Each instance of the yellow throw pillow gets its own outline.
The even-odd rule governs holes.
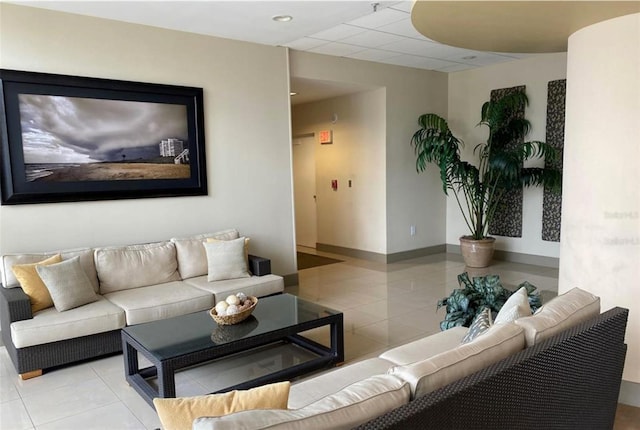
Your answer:
[[[263,409],[287,409],[290,386],[290,382],[286,381],[278,383],[270,384],[244,391],[236,390],[226,393],[201,396],[174,398],[155,398],[153,402],[164,430],[191,430],[193,421],[198,417],[221,416],[246,410]]]
[[[60,254],[55,255],[37,263],[16,265],[12,266],[12,270],[15,276],[25,293],[29,296],[33,313],[53,306],[53,302],[50,293],[41,279],[36,270],[36,265],[49,265],[59,263],[63,260]]]

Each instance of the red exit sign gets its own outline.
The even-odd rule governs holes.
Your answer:
[[[320,144],[331,144],[332,142],[332,130],[324,130],[319,132],[319,138]]]

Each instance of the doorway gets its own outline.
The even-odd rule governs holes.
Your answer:
[[[315,134],[310,134],[293,139],[293,147],[292,151],[293,167],[294,200],[295,216],[296,241],[297,245],[316,249],[317,236],[316,180],[315,140]]]

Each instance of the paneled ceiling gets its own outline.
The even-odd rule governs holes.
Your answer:
[[[522,58],[528,54],[510,54],[476,51],[443,45],[427,38],[414,29],[411,19],[412,1],[325,1],[319,0],[291,1],[45,1],[10,1],[24,5],[208,35],[294,49],[322,54],[445,72],[458,71]],[[293,19],[288,22],[276,22],[272,18],[278,15],[289,15]]]

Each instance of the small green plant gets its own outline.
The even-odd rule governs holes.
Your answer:
[[[517,286],[516,290],[512,291],[503,287],[498,275],[491,275],[476,277],[470,280],[467,271],[457,276],[460,288],[455,290],[448,296],[438,301],[437,308],[446,307],[445,319],[440,323],[440,327],[443,331],[453,327],[460,326],[469,327],[475,317],[484,307],[488,307],[494,316],[498,313],[508,298],[521,287],[525,287],[528,293],[529,303],[534,313],[541,305],[541,300],[536,287],[526,281]]]

